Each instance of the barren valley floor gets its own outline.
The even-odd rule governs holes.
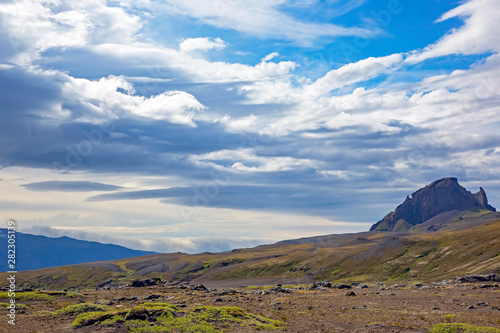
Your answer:
[[[442,323],[462,323],[500,328],[500,290],[497,283],[463,283],[450,282],[422,285],[355,285],[345,289],[320,287],[311,290],[311,285],[297,286],[265,286],[207,289],[202,286],[161,284],[147,287],[130,287],[102,290],[81,290],[77,292],[40,292],[34,291],[17,294],[17,304],[23,308],[17,310],[15,330],[7,322],[7,309],[0,310],[3,314],[0,329],[3,332],[159,332],[164,327],[171,327],[172,331],[215,332],[219,331],[228,332],[278,331],[297,332],[428,332],[436,325]],[[176,324],[162,324],[160,319],[162,315],[173,319]],[[71,312],[66,309],[83,309],[92,313],[78,314],[77,310]],[[183,322],[182,318],[189,319],[192,323]],[[5,303],[9,300],[4,297],[0,301]],[[94,305],[95,309],[83,308]]]

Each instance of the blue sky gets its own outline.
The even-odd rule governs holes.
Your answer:
[[[482,185],[494,206],[500,202],[500,93],[500,28],[497,23],[500,5],[496,0],[445,1],[301,0],[232,1],[226,0],[104,1],[21,0],[0,2],[0,137],[2,144],[0,151],[0,219],[18,219],[21,231],[52,236],[69,236],[158,251],[219,251],[301,237],[324,234],[365,231],[412,192],[438,178],[454,176],[473,193]]]

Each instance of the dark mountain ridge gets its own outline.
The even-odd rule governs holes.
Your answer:
[[[126,258],[156,254],[156,252],[134,250],[121,246],[74,239],[66,236],[55,238],[16,232],[16,270],[23,271],[57,266],[78,264],[87,262],[109,260],[116,260]],[[6,244],[7,230],[0,228],[0,236],[1,244]],[[0,272],[7,272],[7,260],[0,262]],[[7,258],[7,246],[0,247],[0,254],[3,258]]]
[[[407,196],[404,202],[378,222],[371,227],[370,231],[406,231],[416,225],[424,223],[442,213],[454,211],[460,212],[465,211],[477,211],[484,210],[492,212],[497,210],[489,204],[485,191],[481,187],[478,192],[474,194],[468,191],[458,183],[457,178],[450,177],[438,180],[411,194],[411,197]]]

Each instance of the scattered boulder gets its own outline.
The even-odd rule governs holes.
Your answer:
[[[200,284],[197,284],[193,286],[192,289],[192,290],[199,291],[208,291],[208,287],[207,289],[204,285]]]
[[[334,287],[332,288],[341,289],[351,289],[351,285],[345,284],[336,284],[332,286]]]
[[[320,282],[314,282],[310,288],[311,289],[329,288],[332,288],[332,284],[329,282],[324,281]]]
[[[149,300],[158,299],[164,296],[156,294],[151,294],[153,295],[150,295],[144,298],[145,300]]]
[[[128,298],[126,297],[116,298],[113,300],[114,302],[131,301],[136,301],[140,299],[138,296],[133,296]]]
[[[158,285],[158,280],[160,279],[150,279],[140,280],[136,279],[138,280],[133,280],[130,285],[132,287],[145,287],[149,286]]]
[[[268,290],[271,292],[276,293],[289,293],[293,292],[291,290],[287,288],[283,288],[281,284],[279,284],[275,287]]]
[[[357,296],[355,292],[354,291],[350,291],[346,293],[346,296]]]

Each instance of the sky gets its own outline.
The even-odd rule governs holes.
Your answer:
[[[365,231],[420,187],[444,177],[455,177],[472,193],[484,188],[493,206],[500,206],[500,4],[499,0],[383,0],[256,0],[252,1],[228,0],[65,0],[1,0],[0,5],[0,221],[17,220],[18,231],[54,237],[62,236],[123,245],[131,248],[164,252],[222,251],[308,236]]]

